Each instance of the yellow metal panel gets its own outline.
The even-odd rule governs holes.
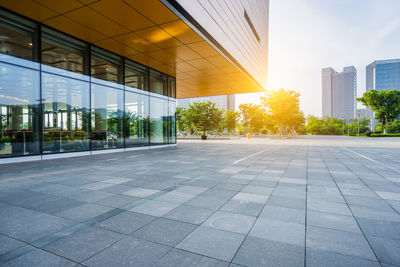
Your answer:
[[[41,4],[46,7],[55,11],[62,14],[71,10],[76,9],[83,6],[83,4],[76,0],[59,1],[51,0],[35,0],[33,1]],[[14,1],[16,2],[20,1],[18,0],[19,1]]]
[[[78,23],[77,23],[66,17],[62,16],[58,16],[58,17],[53,18],[44,22],[47,25],[54,28],[64,32],[88,42],[94,42],[98,40],[106,38],[107,37],[103,35]]]
[[[103,0],[90,5],[89,7],[93,9],[112,20],[123,26],[127,28],[131,31],[135,31],[141,29],[149,27],[154,26],[154,23],[153,23],[134,9],[132,8],[124,2],[120,0]]]
[[[156,24],[160,24],[176,20],[178,20],[178,17],[174,14],[167,8],[158,0],[125,0],[128,4],[137,10],[148,18]]]
[[[114,22],[88,7],[84,7],[68,13],[65,16],[90,28],[95,29],[100,32],[109,37],[121,34],[128,32],[127,29],[115,23]]]
[[[105,49],[113,52],[122,56],[126,56],[133,55],[139,53],[138,51],[131,48],[125,45],[114,40],[109,38],[110,39],[106,39],[96,42],[95,43],[95,44]]]
[[[182,44],[182,43],[173,37],[165,31],[159,27],[155,26],[150,28],[134,32],[137,34],[142,37],[148,41],[161,48],[166,48],[183,45]]]
[[[15,12],[23,15],[37,21],[41,22],[47,19],[58,15],[58,13],[42,5],[32,1],[33,0],[1,0],[1,6],[3,6]]]
[[[173,36],[180,41],[185,44],[203,41],[203,39],[189,27],[182,21],[178,20],[179,21],[175,21],[164,24],[158,25],[162,28],[172,36]]]
[[[112,38],[123,43],[141,52],[146,52],[161,49],[150,42],[146,40],[134,33],[127,33],[129,34],[125,34],[114,37]]]
[[[205,41],[201,41],[203,42],[199,42],[190,44],[187,45],[203,57],[207,57],[216,56],[220,54],[207,43]]]
[[[201,58],[202,57],[190,48],[184,45],[183,46],[179,46],[166,49],[165,50],[170,53],[179,58],[183,60],[189,60]]]
[[[181,61],[183,61],[163,50],[155,50],[157,51],[147,52],[145,54],[150,56],[164,63],[172,63]]]

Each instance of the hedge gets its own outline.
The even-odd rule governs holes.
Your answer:
[[[373,133],[369,136],[372,137],[400,137],[400,133],[392,134],[382,134],[384,133],[380,134]]]

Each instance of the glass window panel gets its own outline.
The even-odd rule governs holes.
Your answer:
[[[39,93],[40,87],[39,72],[34,70],[24,68],[2,63],[0,63],[0,157],[27,155],[39,154],[39,138]]]
[[[154,97],[150,97],[150,143],[153,145],[157,145],[161,144],[168,143],[168,100],[161,99]]]
[[[92,125],[91,138],[92,149],[102,149],[123,147],[123,112],[124,108],[123,97],[123,91],[116,89],[96,84],[92,84],[92,98],[91,102],[92,106],[91,121]]]
[[[128,87],[125,89],[129,90],[129,87],[143,90],[147,90],[146,85],[146,71],[144,66],[138,66],[140,65],[134,63],[127,60],[125,60],[125,85]]]
[[[43,28],[42,33],[42,63],[54,67],[59,68],[77,73],[83,74],[87,74],[84,67],[85,59],[86,46],[84,43],[74,39],[70,37],[47,28]]]
[[[163,95],[168,95],[168,77],[157,72],[153,71],[151,71],[150,74],[150,92],[151,92]]]
[[[35,24],[20,17],[0,9],[0,53],[1,53],[21,58],[29,60],[35,60],[34,46],[34,41],[33,36],[35,29]]]
[[[147,96],[127,91],[125,93],[125,147],[140,146],[147,146],[149,142],[148,131],[149,119],[148,115],[149,101],[149,96]]]
[[[115,55],[100,49],[93,47],[91,54],[91,73],[92,77],[116,83],[122,83],[121,79],[122,75],[121,66],[122,66],[122,62],[121,58]]]
[[[171,77],[169,77],[168,80],[168,92],[169,90],[168,96],[171,97],[176,98],[176,85],[175,78]]]
[[[83,151],[89,149],[89,124],[90,114],[89,83],[87,82],[47,73],[42,73],[43,122],[43,153],[49,153],[75,151]]]
[[[176,111],[176,101],[169,101],[169,123],[170,121],[169,130],[169,143],[173,143],[172,144],[176,143],[176,119],[175,115]]]

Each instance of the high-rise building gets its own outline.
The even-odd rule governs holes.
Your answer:
[[[172,145],[176,145],[175,114],[176,99],[181,98],[238,94],[264,91],[267,77],[268,47],[268,22],[269,0],[239,0],[229,3],[222,1],[150,0],[51,1],[45,0],[30,1],[2,1],[0,9],[0,162],[43,159],[73,155],[84,155]]]
[[[386,90],[400,90],[400,59],[391,59],[389,60],[377,60],[366,66],[366,91],[377,90],[377,91]],[[366,107],[366,111],[367,115],[371,120],[371,126],[373,130],[379,121],[374,119],[373,113],[370,107]]]
[[[190,104],[194,103],[195,102],[205,102],[210,101],[215,103],[217,108],[221,108],[227,110],[234,110],[235,108],[235,95],[219,95],[217,96],[207,96],[203,97],[187,98],[178,99],[177,102],[177,106],[179,107],[188,108]]]
[[[344,67],[343,72],[338,73],[331,68],[326,68],[322,69],[322,115],[342,119],[351,119],[355,118],[356,110],[357,77],[357,72],[354,66]]]
[[[379,91],[384,90],[400,90],[400,59],[393,59],[389,60],[378,60],[373,62],[366,67],[366,91],[375,90]]]

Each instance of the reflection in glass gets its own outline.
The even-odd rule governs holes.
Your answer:
[[[154,97],[150,97],[150,141],[152,145],[156,145],[168,143],[168,100],[158,98]]]
[[[84,55],[86,47],[84,43],[76,40],[72,38],[59,33],[47,28],[43,27],[42,32],[42,63],[54,67],[59,68],[77,73],[84,74]]]
[[[91,105],[92,103],[91,126],[92,124],[91,139],[92,149],[102,149],[123,147],[124,144],[123,139],[123,112],[124,108],[123,91],[102,85],[92,84],[92,98]]]
[[[87,82],[46,73],[42,73],[42,80],[43,114],[43,153],[48,153],[89,150],[89,83]]]
[[[145,96],[127,91],[125,93],[125,147],[140,146],[147,146],[149,141],[148,136],[148,126],[149,122],[148,113],[148,106],[149,96]]]
[[[169,143],[173,143],[172,144],[176,143],[176,119],[175,115],[176,111],[176,101],[169,101]]]
[[[35,26],[34,23],[4,11],[5,10],[0,10],[0,53],[1,53],[29,60],[35,60],[34,53],[33,34]]]
[[[125,86],[130,86],[125,89],[129,90],[129,87],[136,88],[137,89],[146,90],[145,83],[146,78],[145,69],[141,66],[135,66],[138,65],[134,63],[127,60],[126,59],[125,72]]]
[[[153,71],[151,71],[150,74],[150,92],[151,92],[163,95],[168,95],[168,77],[157,72]]]
[[[175,78],[171,77],[168,77],[168,96],[174,98],[176,97],[176,83]]]
[[[0,157],[39,154],[39,135],[38,131],[39,127],[39,97],[39,72],[37,71],[2,63],[0,63]]]
[[[122,72],[121,71],[122,62],[121,58],[115,55],[95,47],[93,47],[91,57],[91,75],[96,78],[116,83],[121,83]]]

